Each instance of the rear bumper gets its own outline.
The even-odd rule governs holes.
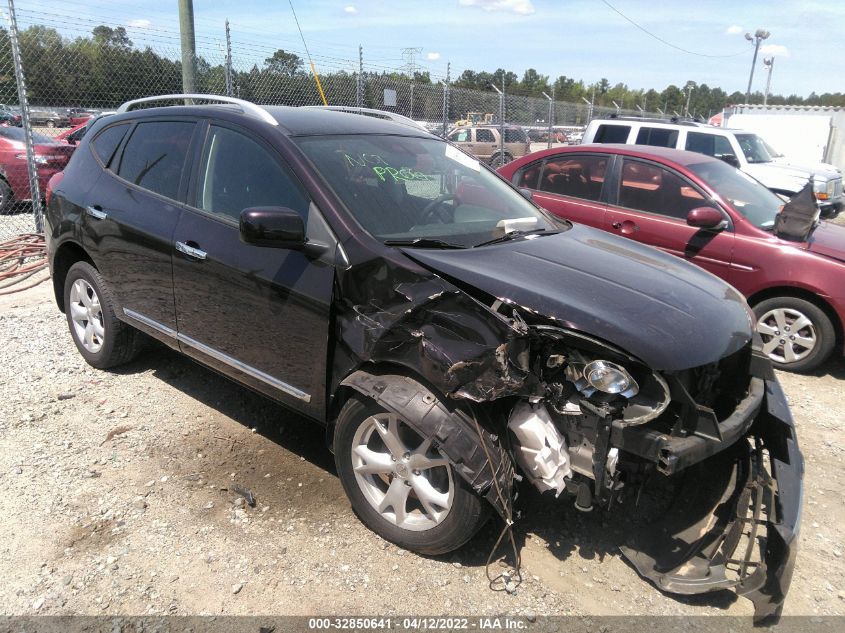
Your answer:
[[[781,388],[776,380],[766,380],[763,403],[750,428],[734,445],[688,469],[677,501],[660,520],[633,534],[622,552],[640,574],[665,591],[680,594],[695,594],[731,588],[754,603],[755,621],[779,617],[790,584],[796,556],[803,498],[803,458],[798,447],[794,424]]]

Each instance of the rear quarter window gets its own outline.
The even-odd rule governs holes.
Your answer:
[[[109,127],[99,133],[91,143],[94,152],[105,167],[108,167],[111,160],[116,150],[129,128],[129,124],[122,124]],[[84,130],[80,138],[85,134]]]
[[[598,127],[593,142],[598,143],[626,143],[631,129],[631,126],[604,124]]]
[[[504,137],[506,143],[522,143],[527,142],[527,139],[525,133],[522,129],[512,128],[505,128],[505,133]]]

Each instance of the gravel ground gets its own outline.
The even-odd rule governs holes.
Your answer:
[[[0,614],[400,614],[751,615],[751,604],[728,593],[685,598],[662,594],[637,576],[617,552],[623,531],[600,512],[580,514],[569,505],[528,494],[527,515],[517,524],[525,581],[513,595],[489,591],[483,566],[500,526],[492,521],[467,548],[444,557],[421,557],[381,540],[356,520],[342,491],[320,428],[170,351],[156,347],[120,371],[100,372],[86,365],[73,347],[64,319],[51,301],[48,283],[38,288],[0,299],[0,399],[0,531]],[[803,534],[793,585],[784,609],[787,614],[845,615],[845,567],[842,390],[845,362],[839,357],[815,376],[780,375],[794,411],[807,466]],[[252,509],[231,491],[236,484],[254,492],[257,503]]]

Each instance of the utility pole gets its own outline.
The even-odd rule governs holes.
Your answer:
[[[687,91],[687,96],[685,108],[685,116],[689,118],[689,107],[691,95],[692,91],[695,89],[696,85],[694,81],[688,81],[685,87],[686,93]]]
[[[195,44],[194,17],[192,0],[178,0],[181,43],[182,79],[183,89],[183,93],[187,94],[196,93],[195,76],[195,61],[196,57]]]
[[[554,101],[554,84],[551,91],[553,96],[548,95],[544,92],[542,92],[543,96],[549,100],[548,128],[547,148],[551,149],[552,145],[553,115]]]
[[[589,106],[588,111],[588,117],[587,121],[588,125],[589,123],[592,119],[593,115],[593,110],[594,106],[593,101],[588,101],[585,97],[581,97],[584,102]],[[593,98],[594,96],[594,90],[593,92]]]
[[[363,47],[359,43],[359,59],[358,72],[356,84],[356,105],[359,109],[363,107]]]
[[[746,104],[748,104],[750,100],[750,95],[756,62],[757,57],[761,41],[766,39],[771,36],[770,32],[763,29],[757,29],[753,37],[748,31],[744,38],[755,45],[752,63],[745,100]]]
[[[771,80],[774,62],[774,57],[763,58],[763,64],[768,70],[768,74],[765,92],[764,94],[763,105],[766,106],[768,97],[770,92]]]
[[[228,96],[233,96],[233,90],[232,63],[231,43],[229,22],[226,18],[225,24],[226,46],[225,82],[226,94]]]
[[[450,71],[451,63],[448,61],[447,66],[446,80],[443,89],[443,101],[442,124],[442,130],[444,139],[448,131],[448,122],[450,79]]]

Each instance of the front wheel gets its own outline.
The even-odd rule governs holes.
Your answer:
[[[10,214],[13,210],[13,193],[8,183],[4,180],[0,178],[0,215],[5,215]]]
[[[762,301],[754,306],[754,311],[758,320],[757,329],[763,341],[763,351],[769,356],[776,368],[788,371],[799,372],[811,371],[819,366],[828,358],[835,344],[835,332],[830,319],[821,308],[806,300],[793,297],[778,297]]]
[[[494,169],[502,166],[508,163],[513,160],[512,156],[506,152],[504,155],[498,153],[493,155],[490,160],[490,164]]]
[[[337,468],[341,482],[354,510],[365,525],[384,538],[404,548],[426,554],[440,554],[457,549],[469,540],[489,517],[489,507],[454,470],[450,463],[432,444],[431,439],[425,440],[398,416],[387,411],[374,402],[355,396],[345,404],[337,420],[334,448]]]

